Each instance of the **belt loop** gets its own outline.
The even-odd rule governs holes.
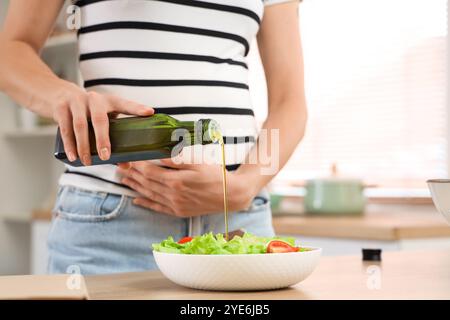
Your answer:
[[[193,225],[193,217],[189,217],[188,228],[188,236],[191,236],[192,238],[193,233],[193,229],[192,231]]]
[[[198,217],[190,217],[189,220],[189,236],[193,237],[199,235],[201,235],[202,231],[202,221],[201,216],[196,216]]]

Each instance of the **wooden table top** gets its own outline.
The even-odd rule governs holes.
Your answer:
[[[90,299],[237,299],[383,299],[450,299],[450,249],[440,251],[409,251],[384,253],[382,263],[371,263],[363,262],[359,256],[323,257],[317,268],[308,279],[290,288],[272,291],[254,292],[213,292],[184,288],[172,283],[157,271],[95,276],[86,276],[85,280],[88,293]]]
[[[0,277],[0,299],[88,299],[183,299],[190,300],[203,299],[234,300],[247,299],[251,300],[304,299],[450,299],[450,250],[438,251],[408,251],[384,253],[382,263],[362,262],[361,256],[323,257],[317,268],[309,278],[290,288],[272,291],[252,292],[217,292],[197,290],[181,287],[169,281],[158,271],[75,277],[71,275],[50,275],[6,276]]]

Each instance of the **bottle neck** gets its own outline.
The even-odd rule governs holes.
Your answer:
[[[189,137],[191,145],[200,144],[204,144],[202,145],[213,143],[218,141],[220,133],[219,127],[216,121],[209,119],[203,119],[196,121],[179,121],[180,128],[181,127],[189,132]]]

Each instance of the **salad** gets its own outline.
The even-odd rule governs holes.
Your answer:
[[[158,252],[184,254],[203,254],[207,255],[222,254],[255,254],[276,253],[299,252],[308,251],[308,249],[295,246],[295,239],[290,237],[259,237],[247,232],[240,236],[237,235],[227,242],[223,234],[214,234],[211,232],[195,237],[185,237],[176,241],[171,236],[161,242],[152,245],[153,249]]]

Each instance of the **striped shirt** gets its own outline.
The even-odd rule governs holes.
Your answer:
[[[246,59],[251,43],[259,29],[265,6],[293,0],[79,0],[74,3],[81,8],[81,27],[78,32],[78,40],[80,67],[85,89],[101,93],[117,95],[155,108],[155,112],[166,113],[184,121],[211,118],[219,122],[227,143],[225,147],[228,169],[236,168],[243,161],[256,140],[258,133],[248,86],[248,69]],[[120,184],[115,164],[76,168],[69,166],[60,179],[60,185],[71,185],[90,190],[133,195],[132,191]],[[220,150],[216,145],[190,146],[192,152],[200,152],[212,162],[220,163]],[[186,157],[193,153],[184,151]]]

